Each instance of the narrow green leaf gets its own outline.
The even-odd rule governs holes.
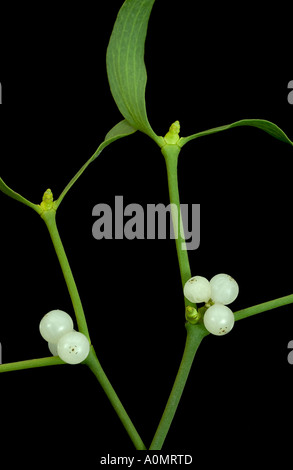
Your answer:
[[[188,142],[199,137],[205,136],[230,129],[235,127],[242,126],[250,126],[258,128],[266,132],[271,135],[275,138],[291,145],[293,145],[293,143],[287,136],[278,126],[273,123],[269,121],[257,119],[244,119],[246,120],[241,120],[228,125],[226,125],[204,131],[194,134],[190,136],[181,138],[178,143],[181,148],[184,145]]]
[[[129,124],[126,120],[122,120],[111,129],[107,134],[104,141],[100,145],[96,151],[86,164],[88,164],[95,160],[100,154],[104,148],[105,148],[110,144],[119,139],[127,136],[132,134],[136,132],[136,128],[135,128]]]
[[[111,129],[107,134],[104,141],[104,145],[106,146],[118,139],[125,136],[131,135],[132,133],[136,132],[136,129],[131,126],[127,120],[122,120]]]
[[[39,205],[37,205],[31,202],[16,192],[6,185],[6,184],[1,177],[0,180],[0,189],[3,193],[12,198],[30,207],[36,211],[40,214],[42,210]]]
[[[113,142],[123,137],[133,134],[137,130],[131,126],[125,119],[113,127],[107,134],[104,141],[100,145],[95,152],[85,164],[81,168],[71,180],[65,188],[55,203],[56,210],[69,190],[89,165],[91,163],[99,156],[103,149]]]
[[[86,163],[82,167],[72,179],[63,191],[55,203],[55,209],[57,209],[66,194],[76,181],[81,175],[91,162],[95,160],[99,155],[103,149],[113,142],[121,138],[136,132],[136,131],[125,119],[116,125],[110,130],[106,136],[104,141],[100,145],[96,151]],[[40,206],[41,205],[34,204],[16,192],[6,185],[4,181],[0,177],[0,191],[12,198],[30,207],[40,214],[44,211]]]
[[[145,99],[145,91],[147,79],[147,75],[144,60],[144,49],[148,23],[151,11],[155,0],[126,0],[119,11],[108,46],[106,59],[109,84],[114,99],[120,111],[125,118],[134,128],[147,134],[158,143],[162,140],[155,134],[150,125],[147,117]]]

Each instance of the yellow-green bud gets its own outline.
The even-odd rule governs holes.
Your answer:
[[[186,308],[185,315],[187,321],[192,324],[197,324],[200,319],[201,315],[200,314],[195,308],[191,306],[187,306]]]
[[[40,205],[43,210],[46,211],[51,210],[53,207],[53,195],[51,189],[47,189],[44,194],[43,197],[42,201]]]
[[[164,138],[165,142],[170,145],[178,143],[180,130],[180,125],[179,121],[175,121],[170,127],[168,132],[167,133]]]

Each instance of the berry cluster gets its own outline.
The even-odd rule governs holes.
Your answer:
[[[206,328],[212,334],[220,336],[228,333],[234,327],[234,315],[231,309],[226,306],[230,304],[237,298],[239,291],[239,287],[236,281],[230,276],[226,274],[216,274],[210,281],[202,276],[194,276],[187,281],[184,287],[184,295],[190,302],[195,303],[205,302],[207,308],[204,314],[203,321]],[[198,312],[191,307],[190,311],[194,310],[193,316],[198,320]]]
[[[72,318],[65,312],[61,310],[52,310],[43,317],[40,323],[39,327],[41,335],[48,343],[49,349],[53,356],[57,355],[65,362],[69,364],[78,364],[85,360],[89,353],[90,349],[90,345],[87,337],[83,334],[74,330]]]

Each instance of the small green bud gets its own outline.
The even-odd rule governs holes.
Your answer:
[[[187,306],[186,308],[185,315],[186,319],[189,323],[194,324],[198,323],[201,317],[200,313],[193,307],[191,306]]]
[[[51,189],[47,189],[44,194],[43,197],[42,201],[40,205],[43,210],[46,211],[51,210],[53,207],[53,195]]]
[[[166,143],[170,145],[178,143],[180,130],[180,125],[179,121],[175,121],[170,127],[168,133],[165,135],[164,139]]]

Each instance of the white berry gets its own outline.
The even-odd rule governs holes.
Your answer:
[[[57,345],[57,344],[52,343],[48,343],[48,347],[50,351],[53,356],[58,356]]]
[[[194,276],[187,281],[184,286],[184,295],[189,301],[194,303],[203,302],[207,302],[211,297],[211,287],[209,281],[205,277],[199,276]]]
[[[65,362],[69,364],[76,364],[80,363],[85,360],[89,353],[90,349],[90,345],[88,340],[86,336],[80,332],[72,331],[62,336],[58,342],[57,347],[58,356]]]
[[[208,308],[205,313],[203,319],[204,324],[207,330],[211,333],[218,336],[224,335],[231,331],[234,325],[234,315],[230,308],[224,305],[216,303]]]
[[[58,340],[65,334],[73,330],[73,322],[71,317],[65,312],[61,310],[52,310],[43,317],[41,321],[39,326],[40,332],[43,338],[50,343],[57,344]]]
[[[237,298],[239,291],[239,287],[236,281],[230,276],[226,274],[217,274],[210,280],[211,290],[211,297],[213,301],[217,303],[221,303],[227,305],[233,302]]]

